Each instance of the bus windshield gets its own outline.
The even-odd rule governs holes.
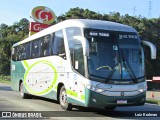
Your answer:
[[[141,47],[139,38],[137,34],[138,33],[120,32],[101,31],[99,30],[93,31],[89,30],[91,31],[87,31],[86,38],[88,39],[90,48],[88,59],[88,65],[89,75],[106,79],[114,81],[133,81],[134,79],[138,79],[143,77],[144,75],[144,58],[143,51]]]

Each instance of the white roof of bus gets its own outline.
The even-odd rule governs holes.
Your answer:
[[[105,30],[118,31],[131,32],[135,32],[137,31],[133,28],[129,26],[122,24],[108,21],[98,20],[82,19],[69,19],[71,20],[66,20],[56,24],[50,27],[35,34],[27,38],[26,39],[15,44],[12,46],[16,46],[18,44],[24,43],[29,41],[35,39],[39,38],[40,36],[44,36],[51,33],[56,31],[59,30],[69,27],[74,27],[87,28],[100,29]]]

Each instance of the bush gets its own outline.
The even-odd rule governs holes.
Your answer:
[[[147,82],[148,88],[148,90],[160,90],[160,83],[154,82]]]
[[[147,98],[146,103],[148,103],[160,105],[160,100],[148,99]]]
[[[5,83],[11,83],[11,77],[9,76],[0,75],[0,82]]]

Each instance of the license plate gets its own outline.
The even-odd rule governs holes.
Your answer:
[[[127,104],[127,100],[117,100],[117,104]]]

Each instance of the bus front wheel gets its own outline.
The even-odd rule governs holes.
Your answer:
[[[64,86],[62,86],[60,91],[59,100],[60,104],[62,108],[62,109],[67,110],[72,110],[72,106],[69,102],[68,104],[67,97],[67,95],[66,90]]]

